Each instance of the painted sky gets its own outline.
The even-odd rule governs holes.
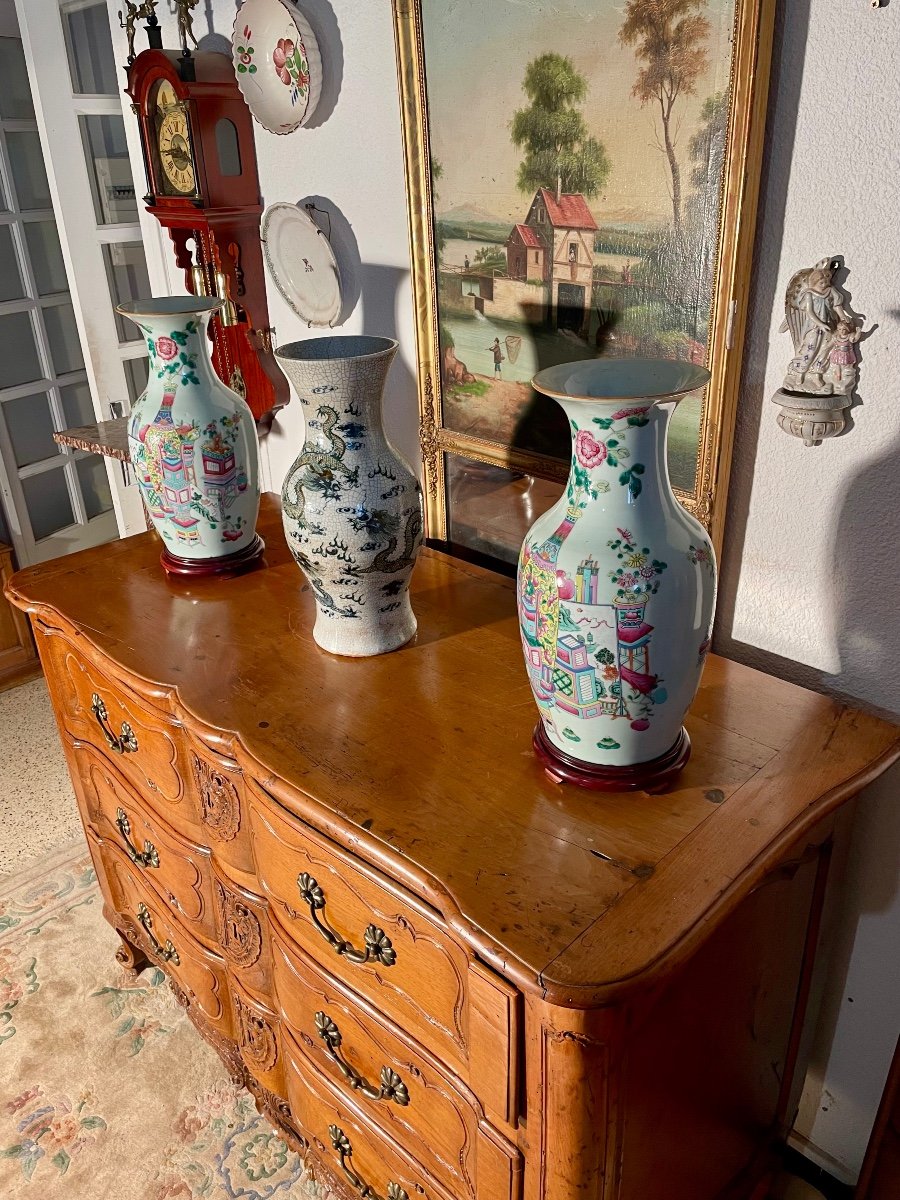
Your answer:
[[[598,221],[648,223],[672,220],[666,157],[655,146],[653,101],[643,108],[630,94],[639,66],[632,47],[622,47],[617,39],[624,12],[623,0],[422,0],[426,71],[433,155],[442,163],[444,173],[439,185],[438,214],[460,205],[476,205],[504,219],[522,220],[530,200],[517,190],[515,179],[520,155],[509,137],[509,124],[516,109],[528,103],[521,84],[528,61],[547,50],[569,56],[588,81],[588,95],[582,109],[590,133],[602,140],[612,164],[605,191],[590,203]],[[688,185],[688,141],[697,124],[700,106],[708,95],[728,88],[734,0],[708,0],[705,11],[713,29],[708,44],[711,69],[698,82],[696,95],[677,101],[678,151],[686,191]]]

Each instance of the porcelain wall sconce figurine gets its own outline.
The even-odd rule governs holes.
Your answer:
[[[785,317],[780,332],[791,331],[795,354],[789,362],[783,385],[771,399],[782,408],[776,420],[784,431],[803,440],[806,446],[818,445],[823,439],[840,434],[846,426],[845,411],[850,408],[858,377],[856,345],[861,337],[860,320],[847,310],[847,299],[833,281],[834,273],[840,265],[840,260],[825,258],[811,268],[798,271],[790,280],[785,299]]]

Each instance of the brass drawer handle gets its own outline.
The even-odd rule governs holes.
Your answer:
[[[180,957],[175,947],[168,938],[163,946],[158,942],[152,932],[152,917],[145,904],[141,902],[138,907],[137,918],[144,930],[150,943],[153,952],[162,962],[170,962],[180,966]]]
[[[116,808],[116,824],[123,839],[127,853],[132,862],[143,867],[159,868],[159,854],[151,841],[145,839],[143,852],[139,852],[131,841],[131,830],[129,818],[122,808]]]
[[[377,1193],[358,1176],[352,1167],[352,1146],[344,1132],[337,1125],[329,1125],[329,1134],[333,1149],[337,1152],[341,1169],[351,1184],[365,1200],[381,1200]],[[388,1182],[386,1200],[409,1200],[409,1196],[406,1190],[394,1182]]]
[[[91,699],[91,711],[102,731],[109,747],[116,753],[120,754],[137,752],[138,748],[138,742],[133,730],[128,722],[123,721],[121,727],[121,733],[117,736],[108,725],[108,715],[104,702],[97,693],[93,693]]]
[[[336,1023],[322,1011],[315,1013],[315,1023],[318,1036],[325,1044],[328,1053],[336,1063],[352,1090],[359,1091],[369,1099],[377,1101],[383,1100],[392,1101],[403,1107],[409,1104],[409,1092],[399,1075],[388,1066],[382,1067],[380,1075],[380,1086],[376,1087],[371,1084],[351,1065],[345,1061],[340,1053],[342,1036]]]
[[[339,935],[320,914],[326,903],[323,890],[314,877],[304,872],[297,877],[297,884],[301,898],[309,907],[313,923],[325,939],[338,953],[357,965],[376,962],[388,967],[395,964],[397,955],[390,940],[383,930],[371,923],[364,931],[365,950],[359,950]]]

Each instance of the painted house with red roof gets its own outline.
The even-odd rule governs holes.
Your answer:
[[[579,329],[588,322],[591,308],[594,262],[594,237],[598,227],[583,194],[556,194],[544,187],[536,192],[524,223],[515,225],[507,240],[507,273],[510,279],[521,281],[541,281],[549,290],[548,317],[556,327]]]

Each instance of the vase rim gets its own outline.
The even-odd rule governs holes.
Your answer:
[[[619,403],[628,400],[648,400],[653,401],[685,395],[706,385],[711,377],[707,368],[676,360],[641,358],[579,360],[546,368],[533,377],[532,384],[537,390],[556,399],[590,402],[605,401]]]
[[[276,348],[274,352],[277,359],[283,359],[288,362],[324,362],[347,361],[381,357],[396,350],[400,344],[397,340],[386,336],[359,334],[329,335],[287,343]]]
[[[131,317],[190,316],[216,312],[225,302],[217,297],[199,297],[186,295],[179,296],[151,297],[124,302],[116,305],[116,312]]]

